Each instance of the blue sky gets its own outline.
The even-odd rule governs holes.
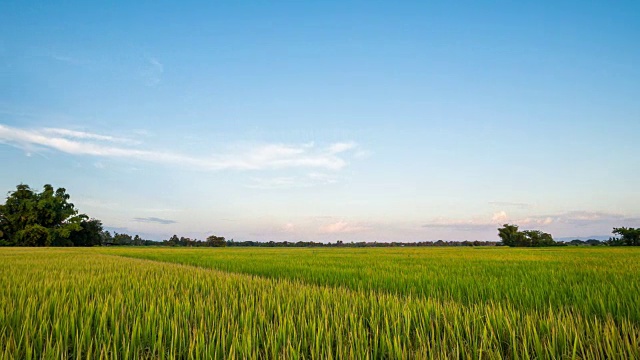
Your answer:
[[[201,238],[213,233],[238,240],[390,241],[451,240],[495,240],[497,225],[507,222],[550,232],[557,237],[607,235],[613,226],[640,226],[640,142],[636,139],[640,129],[640,2],[381,2],[373,1],[279,2],[31,2],[5,1],[0,6],[0,189],[9,192],[20,182],[39,189],[46,183],[66,188],[80,211],[102,220],[106,227],[161,240],[173,234]]]

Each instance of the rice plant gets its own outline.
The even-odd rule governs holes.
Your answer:
[[[313,250],[259,253],[262,249],[243,251],[233,249],[193,251],[118,249],[10,249],[0,249],[0,359],[74,358],[97,359],[192,359],[280,358],[287,359],[469,358],[478,359],[509,358],[640,358],[640,325],[633,314],[630,290],[637,289],[638,277],[629,273],[637,268],[637,253],[632,251],[601,255],[628,268],[609,271],[589,252],[531,255],[503,250],[458,252],[455,248],[431,253],[429,249],[355,253],[352,249],[336,251],[336,259],[341,259],[345,272],[332,281],[324,278],[335,272],[328,271],[316,278],[289,273],[308,256],[331,258],[331,252],[313,255]],[[554,300],[545,298],[544,287],[534,286],[529,290],[507,292],[500,284],[501,263],[510,259],[524,269],[529,264],[532,275],[549,267],[541,276],[557,275],[568,279],[558,291],[563,295]],[[562,302],[571,290],[586,296],[592,288],[581,283],[574,267],[576,263],[597,268],[606,275],[591,279],[608,289],[611,281],[617,293],[603,293],[578,306]],[[394,286],[394,281],[408,275],[404,267],[419,269],[427,263],[423,257],[444,267],[434,282],[416,282],[410,277]],[[357,262],[379,263],[378,272],[371,273],[376,280],[349,281]],[[247,265],[242,272],[221,271],[209,262],[218,256]],[[289,259],[268,276],[258,276],[262,265],[255,257]],[[499,278],[474,290],[471,275],[463,275],[464,263],[474,263],[482,279]],[[118,255],[160,254],[164,258],[161,262]],[[436,270],[428,266],[417,275],[425,276]],[[523,303],[514,297],[519,294],[531,298]],[[314,268],[321,273],[323,261],[317,260]],[[546,267],[538,263],[538,255],[548,260]],[[429,284],[429,291],[418,291],[423,284]],[[499,300],[500,291],[511,296]],[[447,261],[452,261],[452,271],[447,270]],[[498,287],[494,292],[488,290],[492,284]],[[251,273],[251,263],[259,270]]]
[[[491,248],[379,248],[360,249],[276,248],[218,249],[158,248],[152,249],[118,248],[108,249],[107,253],[167,262],[172,262],[216,269],[228,272],[243,273],[275,279],[288,279],[316,285],[345,287],[355,290],[385,291],[393,294],[431,297],[440,300],[451,300],[465,305],[480,304],[490,301],[508,304],[522,309],[545,311],[548,307],[573,309],[586,316],[612,317],[617,320],[628,319],[640,323],[640,252],[640,248],[541,248],[537,249]]]

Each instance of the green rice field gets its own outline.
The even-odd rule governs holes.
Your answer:
[[[640,359],[640,248],[587,247],[523,249],[501,248],[136,248],[108,248],[0,248],[0,359],[238,359],[257,358],[280,359],[529,359]]]

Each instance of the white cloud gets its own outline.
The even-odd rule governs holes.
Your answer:
[[[493,214],[491,218],[479,217],[465,220],[438,218],[422,226],[426,228],[434,228],[454,230],[465,231],[482,231],[494,229],[505,223],[513,222],[505,211],[500,211]]]
[[[422,225],[423,228],[438,229],[456,230],[463,231],[482,231],[491,229],[496,228],[496,223],[486,221],[464,220],[438,219],[436,219],[426,224]]]
[[[133,219],[133,221],[138,222],[153,223],[165,225],[173,224],[177,223],[177,221],[170,219],[166,219],[155,217],[147,217],[145,218],[137,217]]]
[[[508,217],[507,213],[504,211],[499,211],[501,212],[494,213],[492,217],[491,221],[495,223],[501,223],[507,221]]]
[[[260,167],[260,164],[269,164],[269,167],[275,168],[298,167],[324,168],[336,170],[346,166],[346,161],[335,153],[331,151],[318,151],[311,153],[315,149],[314,145],[305,144],[299,145],[271,144],[261,146],[256,147],[245,153],[232,159],[232,161],[243,167],[250,169]]]
[[[585,227],[592,226],[611,226],[614,224],[620,224],[619,226],[626,224],[640,224],[640,218],[634,217],[630,217],[620,214],[601,212],[579,211],[573,211],[551,215],[535,215],[518,218],[510,218],[504,210],[496,213],[489,219],[477,218],[468,220],[436,219],[422,226],[426,228],[438,228],[467,231],[476,231],[494,228],[505,223],[512,223],[527,228],[539,226],[560,225],[565,225]]]
[[[349,223],[345,221],[340,220],[340,221],[322,226],[319,230],[320,233],[330,234],[343,233],[351,233],[364,231],[369,229],[368,227],[359,225],[354,225]]]
[[[559,223],[585,226],[595,224],[620,223],[636,223],[640,222],[640,218],[626,216],[622,214],[605,212],[581,211],[570,211],[564,213],[552,215],[545,215],[530,217],[524,220],[526,221],[539,224],[555,223]]]
[[[336,143],[331,145],[328,150],[332,154],[336,154],[351,150],[356,148],[356,144],[352,142],[344,142],[340,143]]]
[[[136,142],[130,139],[116,137],[85,132],[66,129],[56,128],[43,128],[42,132],[53,136],[58,135],[65,138],[79,139],[88,140],[94,140],[110,142],[129,143],[131,144]]]
[[[281,231],[284,232],[290,233],[295,231],[295,225],[291,223],[286,223],[286,224],[282,226]]]
[[[209,156],[196,156],[166,151],[143,149],[115,144],[124,140],[109,136],[64,129],[23,129],[0,125],[0,142],[30,151],[41,149],[54,150],[69,154],[111,158],[129,159],[161,164],[187,166],[203,170],[223,170],[227,169],[244,170],[278,169],[287,168],[310,168],[330,170],[339,170],[347,165],[345,152],[349,149],[353,149],[354,143],[348,147],[340,143],[330,145],[324,148],[318,147],[313,144],[290,145],[286,144],[269,144],[236,148],[234,152],[213,154]]]
[[[359,149],[359,150],[356,151],[354,155],[354,158],[359,159],[365,159],[369,158],[372,154],[372,152],[371,151]]]

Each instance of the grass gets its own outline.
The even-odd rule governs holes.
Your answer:
[[[534,249],[484,248],[415,248],[325,249],[309,248],[269,249],[261,248],[229,249],[175,248],[138,249],[112,248],[105,253],[198,266],[229,272],[257,275],[273,279],[288,279],[321,286],[340,286],[355,290],[377,291],[454,301],[465,305],[480,304],[488,301],[509,304],[527,310],[545,311],[548,307],[573,309],[586,316],[612,317],[617,320],[628,319],[640,323],[640,248],[542,248]],[[602,301],[612,297],[616,301]]]
[[[225,359],[246,358],[327,359],[408,358],[511,358],[640,358],[640,324],[638,309],[640,253],[637,249],[306,249],[103,249],[42,249],[0,248],[0,359],[68,358],[107,359],[167,358]]]

